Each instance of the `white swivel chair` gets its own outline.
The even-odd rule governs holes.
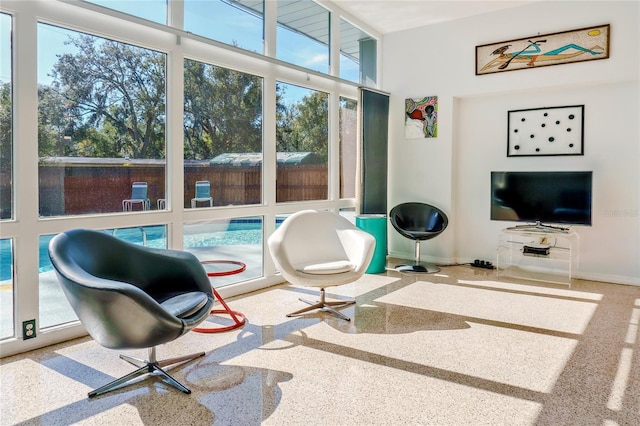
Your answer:
[[[288,317],[297,316],[318,309],[329,313],[348,321],[349,317],[335,310],[355,303],[355,301],[325,301],[325,288],[344,284],[355,281],[364,274],[373,256],[375,247],[375,239],[371,234],[359,229],[347,219],[338,214],[322,211],[306,210],[290,215],[268,239],[268,246],[275,264],[285,279],[294,285],[320,287],[320,300],[316,302],[300,299],[311,306],[289,313]]]

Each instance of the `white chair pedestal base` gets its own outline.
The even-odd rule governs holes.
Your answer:
[[[355,301],[326,301],[325,296],[325,290],[323,287],[320,291],[320,300],[316,302],[303,299],[298,299],[301,301],[310,305],[310,306],[296,311],[286,315],[288,317],[292,317],[301,315],[314,310],[320,310],[334,315],[346,321],[350,321],[349,317],[338,311],[334,308],[340,308],[355,304]]]

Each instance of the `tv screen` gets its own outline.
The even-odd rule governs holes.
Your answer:
[[[592,171],[551,172],[520,172],[492,171],[491,176],[491,220],[501,220],[549,224],[580,225],[591,225],[592,213]]]

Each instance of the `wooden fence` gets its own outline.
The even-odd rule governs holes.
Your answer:
[[[122,200],[130,198],[132,182],[144,181],[148,183],[148,197],[151,201],[151,209],[157,209],[157,199],[165,199],[165,166],[163,161],[141,160],[127,162],[117,159],[80,159],[61,158],[50,161],[43,161],[39,166],[40,216],[50,216],[117,212],[122,210]],[[188,209],[195,194],[195,181],[208,180],[211,185],[211,193],[215,206],[258,204],[262,202],[262,166],[211,165],[207,162],[190,162],[184,168],[184,206]],[[316,165],[277,164],[276,202],[315,200],[325,200],[328,196],[328,169],[326,164]]]

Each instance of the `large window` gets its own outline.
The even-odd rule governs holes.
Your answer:
[[[262,78],[244,73],[187,59],[184,63],[184,113],[185,207],[241,205],[261,203],[262,185]]]
[[[13,261],[13,243],[11,239],[0,239],[0,340],[14,335],[14,311]]]
[[[0,220],[5,219],[9,219],[13,217],[13,192],[12,187],[13,177],[13,142],[12,133],[13,123],[12,74],[12,50],[11,29],[12,23],[10,15],[2,13],[0,15]]]
[[[375,67],[375,53],[376,43],[368,34],[359,29],[349,22],[340,18],[340,77],[347,80],[364,84],[366,82],[361,80],[361,67]]]
[[[263,217],[248,217],[246,218],[238,218],[185,223],[183,228],[184,242],[184,250],[193,253],[204,265],[207,272],[213,274],[212,285],[217,288],[243,281],[258,278],[263,275]],[[241,271],[238,273],[231,273],[234,271]]]
[[[12,75],[12,52],[11,31],[12,21],[10,15],[1,13],[0,18],[0,221],[13,218],[13,122]],[[14,336],[14,271],[13,239],[0,239],[0,339]]]
[[[328,198],[328,93],[313,90],[290,84],[278,83],[278,98],[276,132],[277,165],[276,190],[276,202],[302,201],[309,200],[324,200]]]
[[[278,0],[278,14],[277,45],[276,50],[278,59],[320,72],[327,73],[329,69],[329,12],[311,0]]]
[[[39,238],[39,320],[38,329],[45,329],[74,321],[78,319],[65,296],[57,278],[48,254],[48,244],[55,235],[44,235]],[[156,248],[166,248],[166,226],[149,226],[147,227],[136,227],[104,230],[103,232],[110,234],[130,243]]]
[[[339,128],[340,132],[339,136],[340,144],[340,198],[355,198],[357,154],[357,100],[340,97],[340,119]]]
[[[212,278],[212,285],[224,288],[225,297],[275,284],[281,280],[265,249],[267,237],[286,215],[302,209],[354,211],[355,201],[356,73],[361,73],[362,45],[337,31],[330,41],[330,13],[311,0],[290,1],[236,0],[167,0],[0,1],[0,330],[0,344],[5,355],[79,336],[85,333],[62,291],[48,259],[47,246],[54,234],[73,228],[100,229],[137,244],[190,251],[203,260],[227,260],[247,264],[241,274]],[[350,62],[329,66],[329,49],[349,52]],[[36,338],[23,341],[24,323],[36,321]],[[268,53],[277,57],[265,57],[264,40],[270,41]],[[361,45],[355,54],[353,42]],[[342,68],[339,78],[334,66]]]
[[[167,0],[84,0],[93,3],[151,21],[163,24],[167,24]]]
[[[54,216],[116,212],[130,209],[139,204],[145,210],[153,207],[156,199],[165,199],[165,71],[166,55],[152,50],[44,24],[38,24],[38,86],[39,108],[38,151],[40,159],[39,172],[39,207],[41,216]],[[143,195],[134,191],[134,182],[146,183]],[[126,201],[140,198],[149,199],[147,203],[130,203]]]
[[[263,54],[263,0],[242,1],[224,0],[211,0],[207,1],[197,0],[184,0],[184,30],[241,48]],[[216,25],[211,25],[214,20]]]

